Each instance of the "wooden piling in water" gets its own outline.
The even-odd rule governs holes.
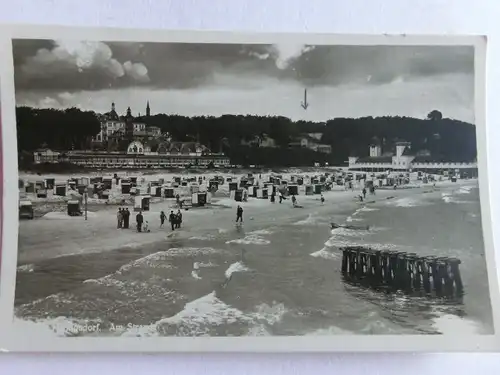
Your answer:
[[[362,247],[343,247],[342,252],[342,274],[350,281],[363,284],[369,287],[378,288],[382,287],[394,290],[399,290],[410,293],[415,292],[431,295],[451,297],[463,295],[463,285],[459,268],[460,260],[456,258],[428,256],[419,256],[414,253],[386,250],[378,250]]]

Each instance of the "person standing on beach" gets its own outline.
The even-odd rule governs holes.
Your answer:
[[[176,219],[176,215],[175,215],[173,210],[172,210],[169,216],[169,223],[170,221],[172,231],[176,230],[175,229]]]
[[[294,196],[293,194],[291,199],[293,207],[296,207],[296,199],[295,194]]]
[[[366,198],[366,194],[367,192],[365,186],[362,191],[363,197],[364,198]]]
[[[243,209],[242,207],[238,205],[237,209],[237,213],[236,222],[240,221],[242,224],[243,220]]]
[[[180,209],[179,209],[176,215],[176,228],[180,229],[181,228],[182,220],[182,214]]]
[[[123,228],[128,229],[129,227],[130,216],[130,212],[127,207],[122,211],[123,219]]]
[[[324,204],[325,200],[324,196],[323,195],[322,193],[320,199],[321,200],[321,204]]]
[[[119,208],[117,214],[117,229],[122,228],[123,221],[123,217],[122,208]]]
[[[163,212],[165,211],[161,211],[160,216],[160,223],[161,221],[160,228],[162,228],[163,227],[166,217],[165,213]]]
[[[136,218],[137,232],[141,232],[142,230],[142,226],[144,219],[142,213],[142,211],[138,211],[140,212],[136,215]]]

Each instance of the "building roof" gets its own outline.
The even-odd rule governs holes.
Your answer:
[[[367,157],[359,158],[357,161],[357,163],[392,163],[392,156],[381,156],[379,157]]]
[[[463,163],[469,163],[476,162],[473,160],[450,160],[450,158],[435,157],[428,155],[420,155],[422,156],[417,156],[413,159],[412,163]]]
[[[114,153],[104,152],[94,152],[90,153],[73,153],[67,156],[70,159],[89,159],[96,158],[100,159],[105,158],[120,158],[149,159],[176,158],[187,158],[192,159],[203,158],[203,156],[181,155],[183,154],[177,155],[151,154],[129,154],[125,152],[118,152]],[[205,157],[220,159],[226,159],[227,157],[222,154],[210,154]]]
[[[159,144],[158,148],[158,152],[161,153],[175,152],[180,153],[195,153],[201,150],[201,152],[210,152],[210,150],[205,146],[197,142],[170,142],[166,141]]]
[[[414,154],[410,148],[408,147],[406,147],[403,152],[402,155],[403,156],[414,156]]]

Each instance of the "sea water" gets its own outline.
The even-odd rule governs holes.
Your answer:
[[[255,223],[229,229],[215,228],[203,231],[185,239],[169,240],[136,248],[55,258],[24,266],[18,270],[18,286],[16,292],[16,321],[20,327],[31,330],[43,326],[44,333],[69,336],[84,335],[166,336],[330,335],[339,334],[473,334],[492,333],[493,327],[482,233],[478,185],[443,190],[442,194],[416,194],[359,207],[322,209],[299,218],[283,219],[261,228]],[[340,246],[361,245],[376,248],[391,248],[423,255],[456,256],[463,262],[460,267],[465,291],[464,299],[459,303],[433,299],[411,297],[400,293],[386,294],[347,284],[342,279],[340,271],[341,259]],[[369,231],[361,231],[329,228],[331,222],[371,226]],[[99,327],[99,331],[88,329],[73,329],[81,327]]]

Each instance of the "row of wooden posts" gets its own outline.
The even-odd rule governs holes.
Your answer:
[[[441,297],[459,297],[463,295],[463,286],[459,270],[460,260],[452,257],[416,256],[418,254],[384,250],[378,250],[362,247],[345,247],[341,249],[343,253],[342,260],[342,274],[347,281],[359,283],[376,289],[381,287],[408,292],[418,292]]]

